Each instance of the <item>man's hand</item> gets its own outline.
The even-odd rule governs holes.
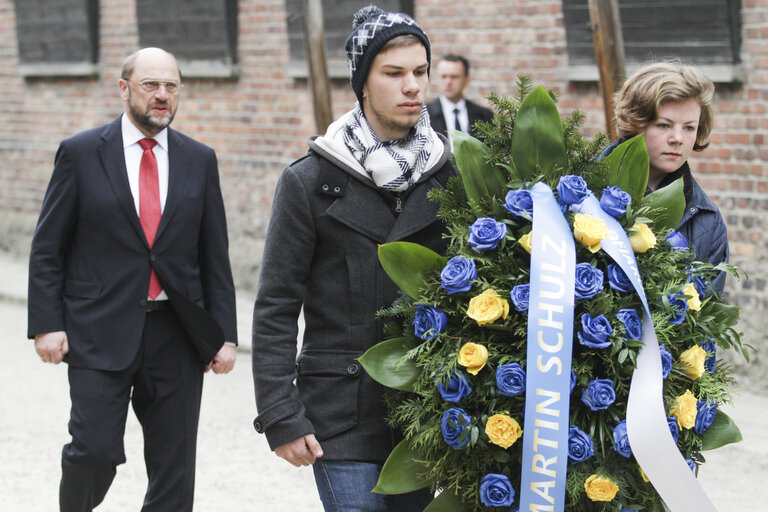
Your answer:
[[[234,366],[236,358],[236,347],[226,344],[224,344],[214,358],[213,361],[206,366],[205,372],[208,372],[211,368],[217,374],[225,374],[230,372]]]
[[[310,465],[314,464],[316,458],[323,456],[323,450],[313,434],[308,434],[295,440],[280,446],[275,450],[275,454],[297,467],[302,466]]]
[[[61,362],[63,357],[69,350],[67,336],[65,331],[57,331],[48,333],[40,334],[35,335],[34,343],[35,349],[42,361],[50,363],[57,364]]]

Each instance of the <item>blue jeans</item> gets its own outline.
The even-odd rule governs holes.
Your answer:
[[[349,461],[324,461],[318,458],[313,466],[316,484],[325,512],[422,512],[432,499],[432,494],[426,489],[402,495],[389,496],[371,492],[376,485],[382,465],[374,463]]]

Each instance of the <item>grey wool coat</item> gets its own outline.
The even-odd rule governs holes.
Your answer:
[[[375,318],[378,310],[391,304],[399,290],[382,269],[377,257],[377,245],[398,240],[419,243],[441,253],[445,251],[444,225],[436,219],[436,205],[425,197],[430,189],[443,186],[455,171],[442,138],[442,156],[411,189],[399,196],[377,189],[373,182],[310,140],[310,152],[286,168],[277,185],[267,237],[253,319],[253,369],[258,415],[254,422],[256,430],[265,434],[272,449],[313,432],[324,450],[324,460],[385,461],[396,440],[384,422],[383,387],[368,377],[357,360],[367,349],[381,341],[383,320]],[[297,319],[303,307],[305,330],[301,349],[297,356]]]

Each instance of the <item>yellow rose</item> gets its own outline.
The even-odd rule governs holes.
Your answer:
[[[496,321],[500,318],[507,318],[509,311],[509,304],[507,300],[501,298],[494,289],[488,289],[478,295],[470,299],[466,315],[475,320],[479,326]]]
[[[514,444],[522,436],[522,429],[516,420],[504,414],[496,414],[487,419],[485,431],[489,438],[491,443],[495,444],[505,449]]]
[[[669,414],[676,417],[680,428],[689,429],[695,427],[697,412],[697,399],[690,390],[688,390],[682,395],[677,397]]]
[[[488,349],[483,345],[470,342],[463,345],[458,355],[458,363],[462,366],[466,367],[468,372],[475,375],[485,366],[488,358]]]
[[[573,228],[575,239],[580,242],[585,246],[593,253],[597,252],[600,248],[601,240],[608,236],[607,226],[603,220],[588,215],[575,213]]]
[[[629,237],[630,243],[635,253],[643,253],[654,247],[656,244],[656,237],[646,224],[636,221],[632,228],[633,233]]]
[[[688,282],[683,290],[682,294],[693,297],[687,300],[689,309],[695,311],[700,311],[702,305],[699,294],[695,287],[692,283]]]
[[[646,474],[642,468],[643,467],[638,466],[638,469],[644,482],[649,482],[649,479]]]
[[[518,242],[530,255],[532,248],[532,232],[530,232],[518,238]]]
[[[585,480],[585,487],[587,495],[592,501],[603,501],[605,502],[612,501],[620,488],[608,478],[594,474]]]
[[[704,363],[706,358],[706,351],[700,345],[694,345],[694,346],[680,354],[679,359],[684,366],[683,370],[692,380],[696,380],[704,373],[705,369]]]

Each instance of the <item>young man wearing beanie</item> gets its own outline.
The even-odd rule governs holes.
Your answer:
[[[277,185],[264,253],[253,322],[253,369],[258,416],[253,423],[257,431],[264,433],[276,454],[296,466],[313,465],[318,490],[326,511],[421,511],[432,498],[427,490],[401,496],[388,496],[372,493],[382,465],[399,439],[386,425],[383,388],[363,371],[357,359],[369,348],[381,341],[383,320],[375,318],[378,310],[389,305],[398,296],[398,289],[378,264],[377,245],[401,240],[419,243],[439,252],[445,251],[444,226],[436,217],[436,205],[427,199],[428,190],[443,186],[455,171],[449,160],[447,141],[432,130],[424,103],[430,67],[430,42],[422,29],[410,16],[369,7],[355,14],[354,30],[345,43],[353,88],[358,100],[355,108],[330,125],[325,135],[309,139],[309,153],[286,168]],[[302,307],[306,326],[300,352],[297,357],[298,317]]]

